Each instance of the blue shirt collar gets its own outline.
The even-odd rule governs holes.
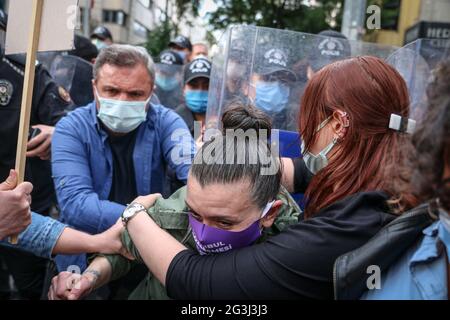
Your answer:
[[[445,248],[447,252],[447,256],[450,257],[450,233],[446,230],[441,222],[437,221],[427,228],[423,230],[424,237],[418,248],[410,260],[409,265],[412,266],[418,263],[425,262],[438,258],[442,253],[443,249]]]
[[[438,228],[438,237],[445,247],[446,248],[448,261],[450,264],[450,231],[446,229],[443,222],[441,221],[440,222]],[[447,219],[448,217],[448,213],[441,211],[440,216],[440,218],[442,221],[443,217],[442,215],[447,215]]]
[[[429,261],[438,258],[440,254],[440,249],[438,244],[439,242],[438,234],[438,230],[440,222],[437,221],[423,231],[424,236],[419,246],[409,262],[410,267],[416,264]]]

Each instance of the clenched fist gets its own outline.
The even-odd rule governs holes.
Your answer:
[[[11,170],[10,174],[6,181],[0,184],[0,239],[3,239],[9,236],[16,235],[25,230],[31,222],[31,213],[30,209],[31,201],[31,194],[33,187],[31,183],[26,182],[22,183],[17,186],[17,173],[13,170]]]
[[[48,300],[77,300],[81,299],[87,295],[93,290],[96,280],[96,276],[88,273],[82,275],[74,273],[68,272],[62,272],[56,276],[52,279],[52,283],[48,293]]]

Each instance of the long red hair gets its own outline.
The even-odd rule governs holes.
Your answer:
[[[347,113],[350,123],[345,136],[336,147],[336,151],[328,165],[314,176],[305,193],[307,204],[304,216],[311,217],[321,209],[352,194],[365,191],[383,191],[391,198],[390,203],[396,205],[391,207],[395,213],[410,208],[418,203],[412,193],[404,188],[409,177],[407,166],[409,148],[404,146],[411,145],[410,136],[388,129],[391,113],[409,117],[409,99],[406,85],[402,77],[395,69],[379,58],[368,56],[363,56],[332,63],[313,76],[306,88],[302,99],[299,119],[300,131],[306,150],[310,150],[317,137],[316,130],[320,123],[329,117],[338,109]]]

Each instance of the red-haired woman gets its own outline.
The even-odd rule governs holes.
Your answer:
[[[380,204],[388,203],[387,211],[397,213],[412,207],[417,201],[410,190],[398,190],[401,183],[409,178],[406,154],[411,150],[410,136],[404,133],[412,131],[414,123],[408,121],[409,107],[409,100],[406,84],[396,70],[380,59],[373,57],[358,57],[333,63],[313,77],[307,87],[302,100],[299,123],[301,136],[303,141],[303,158],[292,160],[284,158],[284,183],[288,190],[295,193],[304,192],[308,203],[305,212],[307,218],[313,217],[323,209],[350,196],[357,196],[364,192],[375,192],[387,201],[379,201]],[[400,119],[402,128],[394,127],[396,119]]]
[[[306,190],[307,203],[305,219],[290,227],[263,243],[217,255],[201,256],[187,249],[159,227],[147,214],[137,214],[128,221],[127,228],[135,245],[149,269],[167,288],[169,296],[175,299],[287,299],[306,298],[329,299],[333,297],[333,264],[337,257],[363,245],[402,210],[409,209],[417,204],[411,193],[396,186],[403,179],[408,179],[403,169],[406,158],[400,145],[407,145],[411,142],[405,132],[412,128],[408,125],[409,103],[407,89],[402,77],[388,64],[374,57],[358,57],[331,64],[316,74],[306,88],[300,112],[300,129],[305,148],[305,159],[295,165],[290,163],[285,179],[291,186]],[[146,207],[152,206],[155,196],[138,199]],[[307,166],[315,173],[312,179]]]

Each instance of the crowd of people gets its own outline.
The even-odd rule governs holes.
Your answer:
[[[274,45],[263,47],[263,54],[246,84],[232,54],[227,59],[229,81],[221,87],[230,98],[221,112],[216,134],[206,140],[207,112],[216,88],[211,88],[214,70],[207,46],[180,35],[173,39],[154,61],[143,47],[114,43],[112,33],[102,25],[94,30],[90,40],[77,35],[74,51],[44,55],[36,70],[25,182],[20,183],[14,170],[25,57],[0,55],[0,114],[5,123],[0,130],[0,227],[0,299],[245,299],[449,299],[450,292],[450,60],[445,60],[433,70],[433,81],[429,83],[424,118],[416,123],[411,119],[410,96],[404,77],[390,64],[376,56],[352,56],[345,36],[331,30],[320,33],[318,46],[327,46],[333,57],[325,63],[289,66],[286,52]],[[301,138],[301,156],[285,157],[273,152],[276,144],[267,141],[280,124],[291,123]],[[375,290],[366,286],[367,267],[373,265],[381,267],[381,282]],[[63,84],[67,72],[75,72],[71,85]],[[7,238],[19,234],[18,245],[9,244]],[[289,104],[296,110],[295,118],[283,108]],[[294,89],[291,85],[303,79],[305,87]],[[14,297],[10,283],[11,276],[18,291]],[[292,194],[305,195],[300,205]],[[298,102],[288,98],[293,91],[298,97]],[[236,98],[237,90],[249,99]],[[409,228],[392,228],[397,223]],[[6,32],[6,23],[2,21],[2,32]],[[244,133],[242,144],[235,143]]]

